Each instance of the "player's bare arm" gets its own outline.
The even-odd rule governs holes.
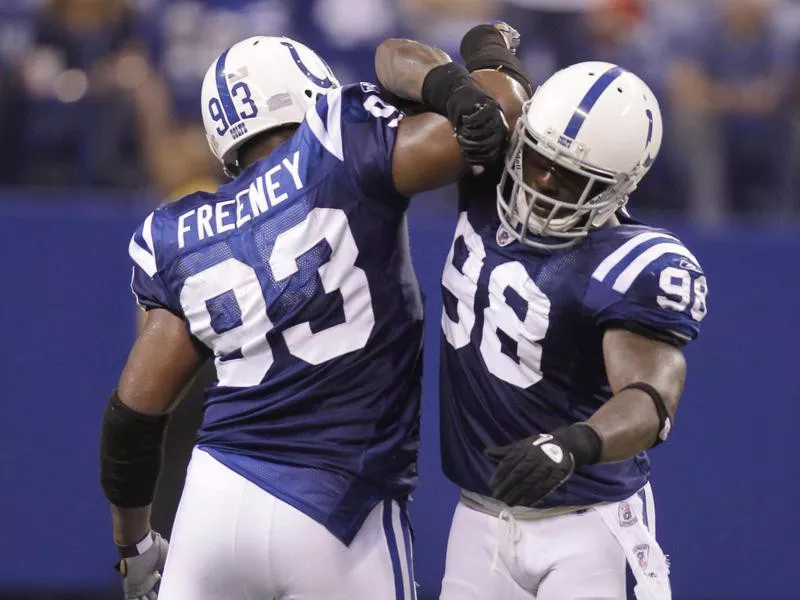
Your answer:
[[[651,339],[624,329],[610,329],[604,334],[603,351],[608,378],[615,395],[588,420],[588,424],[598,433],[602,441],[602,451],[600,462],[610,462],[627,459],[651,447],[659,441],[659,433],[665,439],[676,410],[684,386],[686,373],[686,362],[680,349],[667,343]],[[665,424],[657,409],[658,403],[662,403],[670,421]]]
[[[409,116],[400,123],[393,153],[393,177],[398,191],[410,195],[452,183],[462,176],[469,164],[488,165],[500,159],[506,144],[509,122],[513,127],[528,96],[523,86],[506,74],[496,71],[482,71],[469,75],[465,68],[455,64],[441,51],[410,40],[391,40],[383,41],[376,54],[376,71],[382,84],[389,92],[407,100],[424,103],[436,112]]]
[[[145,324],[131,351],[116,389],[106,408],[101,439],[101,483],[111,506],[114,539],[123,558],[121,565],[125,579],[126,597],[134,597],[152,589],[165,562],[167,543],[150,528],[150,510],[161,461],[162,443],[169,412],[178,402],[182,392],[192,380],[205,360],[192,341],[182,320],[165,309],[151,309],[148,314]]]
[[[196,374],[204,360],[192,341],[182,320],[165,309],[153,309],[148,312],[144,328],[133,346],[119,381],[115,396],[110,402],[105,415],[101,451],[102,483],[111,503],[114,537],[116,543],[121,546],[135,544],[149,532],[150,501],[154,492],[161,456],[161,438],[169,410],[174,407],[182,391]],[[149,440],[142,436],[145,430],[154,437]],[[134,480],[140,489],[129,490]]]
[[[603,352],[608,380],[615,395],[586,421],[560,428],[552,433],[532,437],[511,445],[487,450],[487,455],[500,463],[494,476],[493,494],[509,504],[533,505],[568,479],[576,468],[592,464],[629,459],[666,439],[684,386],[686,371],[686,364],[682,351],[676,346],[623,329],[611,328],[604,333]]]
[[[422,90],[426,76],[435,68],[452,62],[450,56],[441,50],[413,40],[392,38],[385,40],[377,47],[375,55],[375,67],[378,80],[385,89],[405,100],[418,103],[423,103]]]
[[[461,42],[460,51],[468,72],[472,73],[478,84],[497,100],[512,128],[520,111],[519,96],[523,96],[523,103],[532,93],[533,88],[530,76],[516,56],[520,40],[518,32],[503,22],[492,25],[485,24],[474,27],[466,33]],[[384,90],[402,99],[417,103],[423,103],[423,85],[428,74],[434,69],[452,62],[451,58],[441,50],[413,40],[403,39],[387,39],[377,46],[375,60],[376,75]],[[507,85],[504,79],[483,79],[482,70],[498,71],[506,74],[519,84],[522,89]]]

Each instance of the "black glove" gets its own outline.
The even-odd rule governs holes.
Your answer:
[[[455,63],[448,63],[430,70],[423,83],[422,96],[423,102],[435,111],[447,117],[452,124],[465,161],[472,165],[489,166],[502,158],[506,148],[509,134],[507,123],[497,102],[476,84],[464,67]]]
[[[519,31],[507,23],[501,20],[490,20],[489,24],[493,26],[496,30],[500,32],[507,47],[511,53],[515,55],[520,44],[521,38]]]
[[[534,93],[531,78],[521,61],[515,55],[520,42],[520,35],[513,27],[503,22],[499,21],[492,24],[483,24],[475,26],[463,36],[460,46],[460,52],[466,67],[470,72],[486,69],[498,70],[511,77],[521,84],[529,97]]]
[[[455,127],[457,139],[463,156],[466,162],[472,165],[489,166],[502,160],[507,148],[509,133],[509,127],[502,111],[496,101],[488,96],[473,103],[474,108],[472,112],[466,113],[466,108],[472,99],[468,97],[461,99],[454,95],[453,101],[452,116],[448,116],[453,123],[455,118],[458,123]]]
[[[498,464],[491,481],[492,495],[510,506],[534,506],[566,481],[578,467],[597,462],[602,454],[602,441],[593,428],[585,423],[581,423],[562,428],[552,433],[529,437],[507,446],[486,449],[485,454]]]

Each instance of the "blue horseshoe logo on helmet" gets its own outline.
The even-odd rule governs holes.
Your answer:
[[[295,63],[304,75],[310,79],[313,83],[322,88],[330,88],[335,86],[329,77],[319,78],[312,73],[302,61],[297,50],[294,45],[286,41],[279,42],[284,46],[287,47]]]

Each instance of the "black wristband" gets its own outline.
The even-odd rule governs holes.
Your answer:
[[[531,78],[519,59],[508,49],[503,35],[494,25],[482,24],[473,28],[463,37],[460,48],[460,53],[469,72],[485,69],[500,69],[521,84],[529,96],[532,95],[533,89]]]
[[[622,388],[620,392],[630,389],[637,389],[649,395],[653,402],[657,412],[659,420],[659,430],[655,441],[651,447],[654,447],[667,440],[669,434],[672,428],[672,421],[662,396],[654,387],[649,384],[642,382],[635,382]]]
[[[434,68],[425,77],[422,88],[422,101],[435,112],[448,117],[448,103],[453,92],[459,88],[465,86],[474,85],[466,68],[459,64],[451,62]]]
[[[559,442],[564,448],[572,454],[576,468],[597,463],[601,459],[603,445],[602,440],[597,432],[588,424],[583,422],[560,428],[552,433],[553,438]]]

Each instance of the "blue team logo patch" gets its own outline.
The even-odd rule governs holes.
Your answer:
[[[571,147],[573,140],[570,138],[563,135],[561,135],[560,137],[559,135],[558,143],[568,149]]]
[[[503,247],[507,246],[514,241],[514,239],[505,227],[502,224],[497,231],[496,238],[496,242],[498,246]]]
[[[628,527],[638,523],[638,518],[636,514],[633,510],[629,502],[623,500],[619,505],[619,523],[621,527]]]

